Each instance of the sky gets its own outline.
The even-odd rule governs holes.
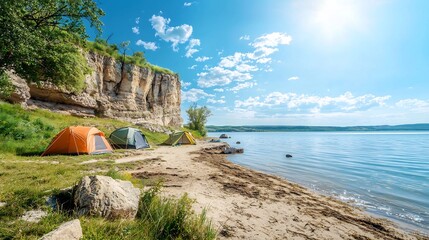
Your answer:
[[[124,0],[120,1],[98,1],[99,6],[107,13],[102,19],[104,23],[102,37],[109,38],[109,44],[130,41],[130,54],[142,50],[150,63],[170,69],[179,74],[182,84],[182,117],[187,121],[185,110],[195,103],[199,106],[207,106],[213,114],[208,121],[208,125],[296,125],[339,126],[429,123],[429,13],[429,1],[423,0],[238,0],[202,0],[192,1],[170,0],[143,0],[139,1]]]

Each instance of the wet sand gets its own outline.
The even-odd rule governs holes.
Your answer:
[[[141,154],[116,160],[116,164],[138,161],[138,168],[128,170],[133,176],[143,179],[147,185],[155,184],[161,179],[164,183],[163,194],[170,196],[180,196],[186,193],[195,200],[194,209],[198,212],[205,208],[208,216],[219,230],[219,239],[429,239],[425,237],[405,232],[387,220],[373,217],[359,209],[329,197],[318,194],[278,177],[259,172],[236,165],[227,160],[226,155],[220,153],[220,149],[224,146],[220,143],[199,142],[196,146],[167,147],[163,146],[151,151],[142,151]]]

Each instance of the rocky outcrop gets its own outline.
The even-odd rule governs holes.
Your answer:
[[[132,219],[136,216],[138,208],[140,192],[138,188],[133,187],[132,183],[127,181],[115,180],[113,178],[105,176],[85,176],[79,183],[76,188],[74,195],[74,202],[78,215],[86,215],[103,217],[109,219],[120,219],[118,218]]]
[[[126,63],[122,68],[121,63],[111,57],[88,53],[87,58],[89,66],[94,70],[85,80],[86,87],[82,93],[74,93],[57,87],[48,83],[40,85],[33,84],[27,85],[24,80],[11,74],[16,89],[8,101],[15,103],[20,103],[24,105],[45,108],[55,111],[67,112],[74,115],[85,116],[99,116],[126,120],[135,123],[142,123],[176,127],[182,125],[182,119],[180,115],[181,93],[181,85],[178,75],[154,72],[151,68],[145,68]]]
[[[11,77],[12,83],[15,89],[10,96],[8,100],[13,103],[20,104],[24,104],[25,106],[26,102],[30,99],[30,90],[25,80],[15,75],[10,72],[8,72],[9,76]]]
[[[71,221],[64,223],[61,225],[56,229],[40,238],[40,240],[77,240],[82,238],[83,236],[82,230],[79,219],[76,219]]]

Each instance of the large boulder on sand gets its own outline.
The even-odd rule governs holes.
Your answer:
[[[79,183],[76,188],[74,196],[74,203],[77,209],[78,215],[83,215],[100,216],[109,219],[115,219],[122,218],[133,219],[136,215],[138,209],[140,190],[132,185],[130,181],[114,180],[113,178],[105,176],[85,176]]]
[[[81,222],[77,219],[64,223],[61,225],[56,229],[43,236],[40,240],[76,240],[81,239],[83,235],[82,233],[82,229],[80,223]]]

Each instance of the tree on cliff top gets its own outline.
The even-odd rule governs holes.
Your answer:
[[[201,107],[198,107],[196,103],[189,108],[186,112],[188,114],[189,122],[188,126],[189,128],[190,129],[199,131],[202,136],[205,136],[207,132],[205,128],[205,124],[207,123],[207,119],[212,115],[211,111],[205,106]]]
[[[7,71],[13,71],[30,82],[36,82],[47,81],[70,90],[79,90],[83,88],[85,75],[90,71],[85,58],[76,46],[87,39],[85,21],[100,32],[102,24],[99,18],[105,14],[93,0],[0,0],[0,76],[5,76]]]

